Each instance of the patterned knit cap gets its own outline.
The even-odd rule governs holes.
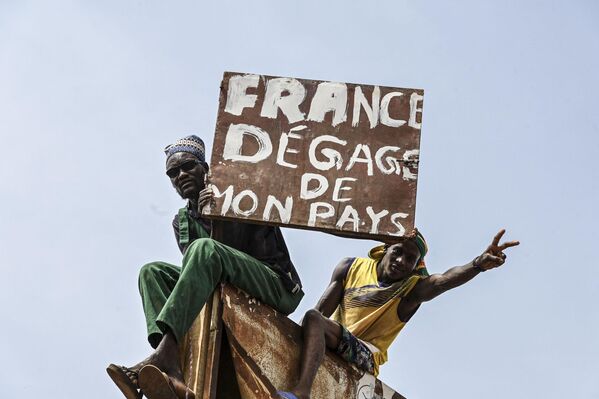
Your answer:
[[[428,247],[424,238],[422,234],[415,228],[412,233],[406,236],[405,239],[409,240],[415,243],[419,250],[420,254],[420,258],[418,264],[415,269],[413,273],[423,276],[429,276],[429,274],[425,264],[424,257],[428,251]],[[377,262],[382,259],[386,251],[387,245],[383,244],[371,249],[368,254],[370,258],[376,260]]]
[[[176,142],[172,144],[167,146],[164,151],[167,156],[167,161],[174,154],[178,152],[186,152],[191,154],[198,158],[201,162],[205,164],[205,147],[204,143],[201,138],[195,135],[190,135],[176,141]]]

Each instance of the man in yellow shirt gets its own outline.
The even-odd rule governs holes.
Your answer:
[[[412,233],[392,245],[385,244],[371,249],[368,258],[345,258],[336,266],[330,283],[314,309],[308,311],[302,322],[304,341],[299,381],[290,392],[277,392],[282,399],[309,399],[312,385],[327,348],[337,353],[344,359],[362,370],[377,375],[379,366],[387,361],[387,350],[400,331],[415,313],[423,302],[429,301],[443,293],[467,282],[482,272],[501,266],[506,260],[505,249],[518,245],[518,240],[499,244],[505,230],[501,230],[482,254],[466,265],[452,268],[441,274],[429,275],[424,264],[424,258],[428,249],[423,237],[415,228]]]

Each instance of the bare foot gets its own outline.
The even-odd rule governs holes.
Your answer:
[[[169,378],[173,387],[177,393],[183,393],[182,397],[186,397],[187,387],[185,383],[179,360],[179,352],[176,340],[171,332],[167,332],[154,352],[145,359],[129,367],[110,365],[107,370],[110,376],[127,398],[133,397],[135,391],[139,390],[139,373],[142,368],[149,365],[157,367],[162,372],[166,374]]]

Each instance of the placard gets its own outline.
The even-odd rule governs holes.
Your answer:
[[[391,236],[401,236],[410,231],[414,223],[423,99],[423,90],[344,83],[226,72],[222,81],[219,106],[209,179],[215,195],[213,204],[204,208],[203,213],[211,217],[310,229],[380,239]]]

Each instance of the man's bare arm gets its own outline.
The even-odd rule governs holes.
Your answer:
[[[332,275],[331,281],[314,308],[326,317],[330,317],[333,313],[341,301],[343,293],[343,289],[344,281],[347,275],[349,268],[355,258],[344,258],[335,268]]]
[[[410,295],[415,303],[419,303],[431,300],[445,292],[464,284],[469,281],[481,272],[495,268],[504,264],[506,257],[504,250],[510,247],[519,245],[519,241],[510,241],[500,245],[500,240],[506,230],[502,229],[494,238],[491,244],[482,254],[466,265],[452,268],[441,274],[436,274],[424,279],[418,283]]]

